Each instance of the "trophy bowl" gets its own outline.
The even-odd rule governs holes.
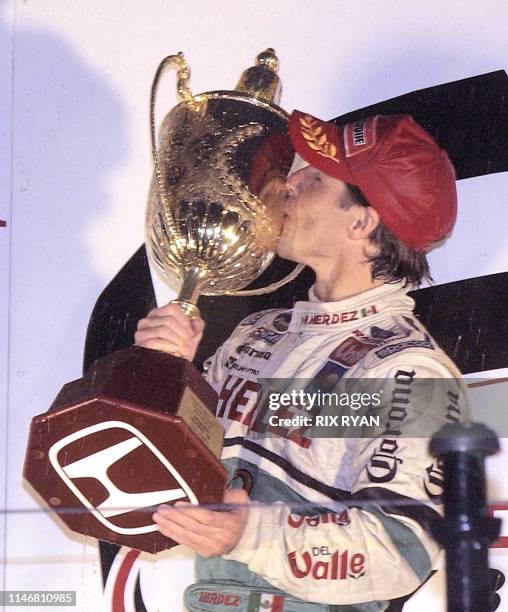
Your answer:
[[[277,62],[272,50],[268,50],[258,56],[258,65],[245,71],[235,91],[214,91],[193,96],[187,91],[183,101],[170,111],[163,120],[158,136],[158,151],[153,137],[155,171],[149,197],[146,221],[146,242],[149,253],[166,283],[179,294],[178,301],[195,304],[199,294],[215,295],[228,293],[246,286],[261,274],[273,259],[284,216],[285,178],[293,160],[293,151],[287,134],[288,114],[272,101],[280,94],[280,85],[276,74]],[[181,56],[169,56],[180,60],[180,71],[189,69]]]

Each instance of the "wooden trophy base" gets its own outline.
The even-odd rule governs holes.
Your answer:
[[[226,481],[226,471],[220,462],[224,430],[214,415],[218,397],[193,365],[183,359],[164,353],[140,347],[130,347],[107,356],[93,363],[84,377],[64,385],[48,412],[32,420],[23,476],[52,508],[70,530],[116,544],[152,553],[173,547],[176,543],[159,533],[151,517],[157,505],[184,501],[203,504],[222,502]]]

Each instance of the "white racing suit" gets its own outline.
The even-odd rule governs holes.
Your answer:
[[[198,559],[197,574],[201,581],[243,585],[262,591],[274,588],[299,600],[331,605],[333,610],[384,610],[388,600],[413,592],[428,576],[440,550],[429,534],[429,522],[439,518],[442,475],[436,460],[427,451],[430,436],[445,423],[469,418],[467,404],[456,368],[412,313],[414,304],[401,283],[387,284],[335,303],[320,303],[310,289],[310,302],[297,302],[293,310],[270,310],[254,314],[243,321],[207,364],[207,379],[219,395],[217,414],[226,430],[222,459],[232,476],[240,468],[252,478],[250,497],[253,502],[244,534],[236,547],[222,558]],[[364,404],[371,406],[355,414],[384,414],[381,426],[373,429],[368,421],[353,427],[350,419],[330,432],[325,425],[317,436],[305,417],[314,414],[319,391],[339,390],[350,378],[364,390]],[[272,389],[303,388],[308,396],[292,396],[276,409],[265,400],[264,413],[256,399],[263,378],[271,379]],[[335,405],[335,413],[356,416],[344,397],[347,407]],[[428,381],[419,389],[418,381]]]

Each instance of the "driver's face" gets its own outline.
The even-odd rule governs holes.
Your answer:
[[[349,217],[348,210],[343,207],[348,197],[347,184],[331,177],[312,166],[307,165],[292,173],[286,181],[287,194],[284,224],[277,251],[280,256],[292,260],[312,265],[316,258],[335,256],[340,248],[341,243],[345,238],[345,230]]]

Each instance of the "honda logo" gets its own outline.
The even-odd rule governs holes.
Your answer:
[[[156,531],[157,527],[151,519],[151,514],[147,513],[148,524],[134,527],[123,527],[115,524],[108,519],[159,504],[187,498],[192,503],[198,504],[195,494],[172,464],[146,436],[130,424],[120,421],[107,421],[90,426],[66,436],[52,445],[48,455],[52,466],[67,486],[87,509],[104,525],[110,530],[123,535],[137,535]],[[143,458],[150,466],[155,460],[157,469],[162,475],[162,479],[171,487],[164,490],[152,490],[133,492],[126,491],[113,481],[114,477],[108,471],[119,461],[138,449],[145,452]],[[96,440],[98,432],[104,432],[110,439],[116,437],[120,434],[123,439],[97,451],[66,464],[65,458],[68,450],[73,449],[74,456],[76,446],[70,447],[78,440],[83,441],[94,436]],[[87,495],[74,480],[87,478],[97,480],[108,495],[106,499],[97,505],[93,504]],[[102,436],[102,446],[104,446],[104,436]],[[127,432],[132,434],[125,438]]]

